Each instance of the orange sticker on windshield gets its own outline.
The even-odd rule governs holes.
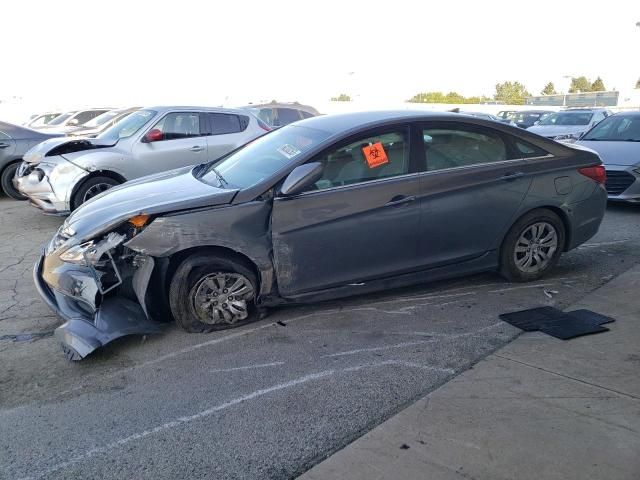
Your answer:
[[[375,168],[388,163],[389,161],[383,146],[382,143],[378,142],[368,146],[363,147],[362,150],[366,160],[369,168]]]

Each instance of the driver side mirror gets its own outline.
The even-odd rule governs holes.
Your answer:
[[[72,118],[74,119],[69,120],[67,124],[67,125],[71,126],[75,126],[79,125],[79,122],[77,118]]]
[[[144,136],[142,139],[143,144],[144,143],[150,143],[163,140],[164,136],[162,131],[158,129],[153,129],[148,132]]]
[[[284,196],[291,196],[302,192],[309,186],[319,180],[322,175],[323,167],[320,162],[313,162],[296,167],[296,168],[288,175],[283,184],[281,190],[281,194]]]
[[[538,120],[534,122],[533,125],[535,126],[539,124],[540,122],[540,120]]]

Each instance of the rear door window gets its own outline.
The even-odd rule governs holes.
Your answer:
[[[201,135],[200,126],[200,115],[196,112],[177,112],[167,114],[152,128],[160,130],[163,134],[163,140],[171,140],[196,137]]]
[[[400,130],[375,135],[367,134],[367,136],[352,142],[347,145],[334,149],[312,160],[323,163],[323,171],[322,176],[315,184],[313,190],[319,190],[397,176],[409,173],[409,148],[406,131]]]
[[[501,135],[493,130],[477,127],[469,127],[462,125],[457,125],[444,128],[437,127],[433,128],[426,128],[422,131],[428,171],[448,169],[502,161],[509,159],[507,147]]]

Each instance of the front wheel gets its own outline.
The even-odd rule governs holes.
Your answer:
[[[169,301],[171,310],[177,324],[187,331],[194,333],[207,332],[240,326],[259,319],[256,306],[257,282],[254,272],[242,263],[216,255],[194,254],[186,259],[180,264],[172,278],[169,290]]]
[[[510,281],[521,282],[533,281],[539,279],[555,266],[558,261],[565,242],[565,229],[562,220],[552,211],[545,209],[537,209],[526,214],[513,225],[504,240],[500,254],[500,274]]]
[[[87,201],[113,187],[119,185],[119,182],[110,177],[100,176],[95,176],[87,179],[78,189],[73,195],[71,203],[72,209],[74,210]]]
[[[12,163],[5,168],[2,172],[0,176],[0,184],[3,192],[9,197],[15,200],[25,200],[28,198],[21,194],[13,184],[13,180],[19,167],[19,163]]]

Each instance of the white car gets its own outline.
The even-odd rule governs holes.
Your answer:
[[[139,110],[129,115],[94,139],[68,137],[44,141],[26,153],[16,175],[14,182],[19,192],[28,197],[32,204],[49,214],[67,214],[88,200],[112,187],[136,178],[192,165],[201,164],[218,158],[266,133],[270,129],[246,110],[197,107],[152,107]]]

